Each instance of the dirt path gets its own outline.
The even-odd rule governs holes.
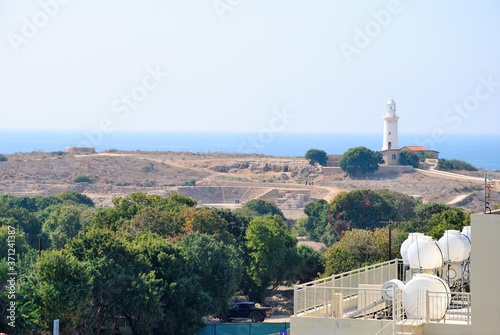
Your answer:
[[[135,192],[163,195],[178,191],[181,186],[195,179],[198,186],[231,187],[248,189],[257,188],[278,190],[279,195],[273,201],[283,204],[282,209],[291,218],[303,216],[303,206],[309,201],[316,199],[332,200],[339,192],[360,189],[388,189],[415,196],[425,202],[439,202],[457,205],[473,211],[483,208],[481,201],[484,197],[484,178],[439,171],[416,170],[415,173],[372,175],[361,178],[351,178],[345,174],[333,175],[322,174],[320,170],[309,165],[302,157],[273,157],[256,155],[209,153],[142,152],[105,152],[87,155],[62,154],[37,152],[29,153],[20,153],[9,155],[7,161],[0,164],[0,193],[39,195],[56,194],[70,190],[81,192],[90,196],[100,206],[110,206],[112,197],[125,196]],[[79,174],[85,174],[91,178],[91,183],[75,183],[75,176]],[[495,179],[492,198],[500,198],[500,181]]]
[[[466,193],[468,194],[463,194],[456,197],[452,200],[447,203],[447,205],[454,205],[465,201],[473,195],[475,193]]]
[[[440,178],[456,180],[465,181],[469,181],[473,182],[484,183],[484,178],[469,176],[448,172],[436,170],[430,170],[414,169],[418,172],[427,175]]]

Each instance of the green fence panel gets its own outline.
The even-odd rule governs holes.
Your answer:
[[[212,324],[208,325],[199,331],[196,335],[262,335],[279,334],[283,330],[288,329],[291,325],[287,322],[283,322],[281,323],[235,323],[231,324],[227,323],[223,324]]]

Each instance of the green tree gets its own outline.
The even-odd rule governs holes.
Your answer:
[[[49,195],[51,196],[37,196],[31,197],[34,201],[37,213],[51,206],[58,205],[63,203],[63,200],[57,196]]]
[[[328,249],[325,254],[325,276],[338,274],[365,266],[381,262],[387,260],[388,254],[388,230],[384,228],[380,229],[375,229],[374,231],[361,229],[354,229],[350,231],[346,231],[340,240]],[[396,255],[398,251],[396,246],[392,245],[393,254]]]
[[[41,226],[40,222],[37,218],[35,212],[31,212],[24,208],[20,207],[11,207],[0,204],[0,224],[3,225],[7,224],[15,227],[25,234],[26,240],[31,248],[38,249],[38,239],[41,233]]]
[[[217,314],[222,312],[226,309],[228,300],[233,296],[237,289],[241,278],[242,264],[239,255],[234,247],[225,244],[208,235],[195,232],[184,237],[181,241],[180,245],[182,253],[192,269],[192,273],[197,275],[204,292],[208,294],[212,300],[210,304],[212,314]]]
[[[431,216],[425,227],[425,233],[435,239],[438,239],[443,236],[445,230],[461,230],[465,226],[470,225],[470,215],[459,208],[450,208],[443,211],[435,214]]]
[[[402,227],[404,231],[408,233],[413,232],[420,232],[425,233],[427,230],[427,224],[432,216],[435,214],[438,214],[452,208],[447,205],[442,203],[419,203],[415,208],[415,215],[414,219],[409,222]]]
[[[255,218],[251,221],[246,232],[246,244],[249,260],[246,271],[253,282],[255,291],[246,293],[251,293],[258,302],[262,300],[265,289],[271,286],[274,288],[287,281],[293,280],[296,276],[297,270],[298,258],[296,250],[297,240],[286,228],[284,220],[278,215],[267,215]]]
[[[305,154],[304,158],[308,160],[311,165],[313,165],[317,163],[322,166],[325,166],[327,163],[328,157],[326,152],[322,150],[316,149],[309,149]]]
[[[329,227],[328,218],[330,207],[327,201],[323,199],[320,199],[306,204],[304,208],[304,212],[307,216],[305,219],[297,222],[299,231],[303,231],[308,238],[314,241],[321,241],[322,236],[325,234],[325,231],[331,229],[331,227]]]
[[[113,199],[114,207],[100,210],[96,213],[95,222],[102,227],[115,230],[128,229],[132,232],[139,229],[148,227],[155,230],[158,234],[168,233],[166,234],[176,233],[180,227],[184,224],[183,217],[184,209],[196,206],[196,202],[191,199],[175,193],[171,194],[167,198],[156,195],[149,195],[142,193],[134,193],[124,198],[118,197]],[[155,219],[151,222],[147,222],[148,218]],[[162,223],[168,227],[161,227]],[[137,214],[139,216],[134,218]]]
[[[321,253],[315,250],[308,246],[304,245],[298,245],[297,251],[299,258],[299,266],[298,270],[297,279],[300,283],[303,283],[311,281],[315,279],[324,272],[324,265],[325,259]]]
[[[44,252],[34,265],[32,273],[21,280],[20,291],[23,303],[31,301],[35,304],[23,304],[24,308],[22,315],[39,314],[37,318],[43,323],[39,327],[50,330],[52,321],[58,318],[61,322],[61,331],[65,334],[76,334],[82,331],[91,307],[92,276],[85,264],[79,261],[72,255],[64,250],[53,250]]]
[[[233,237],[227,232],[227,222],[222,218],[218,214],[215,210],[208,208],[186,208],[183,214],[184,226],[183,225],[184,234],[188,234],[194,232],[206,233],[218,239],[228,243],[232,241]]]
[[[244,244],[244,241],[246,230],[252,218],[240,210],[220,209],[214,208],[213,210],[217,213],[219,217],[225,220],[227,225],[227,230],[230,234],[234,236],[238,244]]]
[[[413,197],[399,192],[386,189],[379,189],[373,191],[383,197],[394,209],[392,220],[397,222],[412,220],[415,216],[415,210],[417,205],[421,203]]]
[[[379,165],[384,163],[381,153],[373,151],[365,147],[359,146],[361,147],[352,148],[348,150],[344,153],[342,157],[339,161],[339,165],[343,171],[345,171],[350,175],[354,176],[358,176],[377,171]]]
[[[331,210],[334,227],[339,234],[342,230],[350,228],[371,229],[384,226],[385,224],[381,222],[395,219],[395,208],[383,197],[375,191],[368,189],[361,189],[348,192],[341,192],[331,201]]]
[[[142,231],[147,231],[152,232],[164,237],[175,237],[182,234],[183,221],[178,219],[178,217],[163,209],[156,207],[145,206],[145,207],[139,209],[128,222],[128,231],[133,234],[136,234]]]
[[[88,208],[86,206],[66,205],[58,205],[60,206],[50,207],[53,208],[42,226],[42,231],[49,239],[51,247],[58,249],[63,248],[68,241],[79,233],[83,228],[80,216],[83,211]]]
[[[418,155],[414,152],[408,149],[404,149],[400,151],[399,158],[399,163],[402,165],[410,165],[414,167],[414,168],[418,168],[419,164],[419,159]]]
[[[57,197],[61,199],[66,203],[68,204],[83,205],[91,207],[94,207],[94,204],[92,200],[87,196],[83,194],[73,191],[67,191],[58,195]]]
[[[201,277],[196,272],[197,261],[188,262],[179,246],[173,245],[163,238],[151,233],[144,233],[136,235],[132,242],[134,248],[143,259],[147,261],[154,270],[155,278],[158,279],[161,291],[160,300],[161,311],[158,315],[160,319],[153,328],[153,334],[178,335],[189,335],[194,334],[203,327],[202,317],[214,312],[213,300],[201,284]],[[189,256],[191,252],[189,248],[185,251]]]
[[[284,215],[280,209],[272,202],[260,199],[253,199],[245,204],[243,207],[250,210],[254,212],[258,215],[278,215],[284,218]]]
[[[23,254],[30,249],[23,231],[18,229],[11,229],[15,226],[8,224],[8,219],[0,218],[0,241],[3,241],[0,245],[0,255],[6,255],[2,257],[7,260],[8,249],[14,249],[16,256],[22,255]],[[9,236],[14,236],[16,239],[9,239]],[[8,245],[12,242],[16,242],[11,245]]]
[[[161,295],[160,280],[155,277],[155,273],[146,261],[136,253],[131,244],[121,239],[111,230],[91,226],[87,232],[79,234],[77,238],[73,240],[69,246],[69,250],[80,262],[85,262],[89,265],[93,275],[93,285],[91,298],[92,304],[91,314],[87,316],[87,321],[97,333],[107,327],[114,327],[122,317],[126,319],[134,335],[145,334],[149,333],[162,318],[162,313],[160,301]]]
[[[8,194],[0,195],[0,206],[4,206],[5,208],[12,209],[24,209],[31,213],[38,211],[36,200],[37,198],[24,196],[20,197]]]

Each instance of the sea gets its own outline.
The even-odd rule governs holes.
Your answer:
[[[63,151],[70,146],[92,146],[99,152],[114,149],[125,151],[161,151],[212,153],[253,153],[274,156],[303,156],[307,150],[312,148],[324,150],[329,154],[342,154],[351,147],[364,146],[372,150],[380,150],[382,146],[382,134],[330,133],[296,133],[272,132],[268,129],[258,132],[170,132],[148,131],[116,131],[105,133],[99,130],[0,130],[0,154],[11,154],[21,152],[46,152]],[[410,145],[420,145],[439,152],[439,158],[463,160],[479,168],[491,171],[500,171],[500,134],[442,134],[438,135],[420,134],[399,134],[399,147]]]

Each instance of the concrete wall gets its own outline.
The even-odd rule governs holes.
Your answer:
[[[334,154],[336,155],[327,155],[328,159],[327,162],[327,166],[330,167],[338,167],[339,165],[339,161],[342,157],[344,155],[338,154]]]
[[[471,215],[471,290],[473,303],[472,310],[472,330],[471,334],[491,335],[500,334],[500,268],[498,258],[500,254],[500,245],[499,241],[500,233],[500,215],[493,214],[489,215],[479,214]]]
[[[339,167],[321,167],[321,173],[330,175],[339,174],[344,174],[347,172],[345,172]]]
[[[365,334],[374,335],[384,326],[389,323],[389,321],[383,320],[369,319],[365,320],[347,319],[322,318],[312,317],[296,317],[292,316],[290,319],[290,327],[292,335],[358,335]]]
[[[293,335],[374,335],[383,327],[390,322],[386,320],[365,319],[367,320],[322,318],[314,317],[296,317],[292,316],[290,319],[290,328]],[[436,335],[479,335],[498,334],[498,331],[488,332],[483,329],[478,330],[470,325],[447,323],[425,323],[415,330],[415,334]]]
[[[423,323],[423,334],[428,335],[472,335],[476,334],[481,335],[484,333],[474,333],[471,325],[464,325],[448,323]]]
[[[388,173],[409,173],[413,172],[413,167],[408,165],[394,165],[392,166],[380,165],[378,170],[374,174],[378,175]]]

